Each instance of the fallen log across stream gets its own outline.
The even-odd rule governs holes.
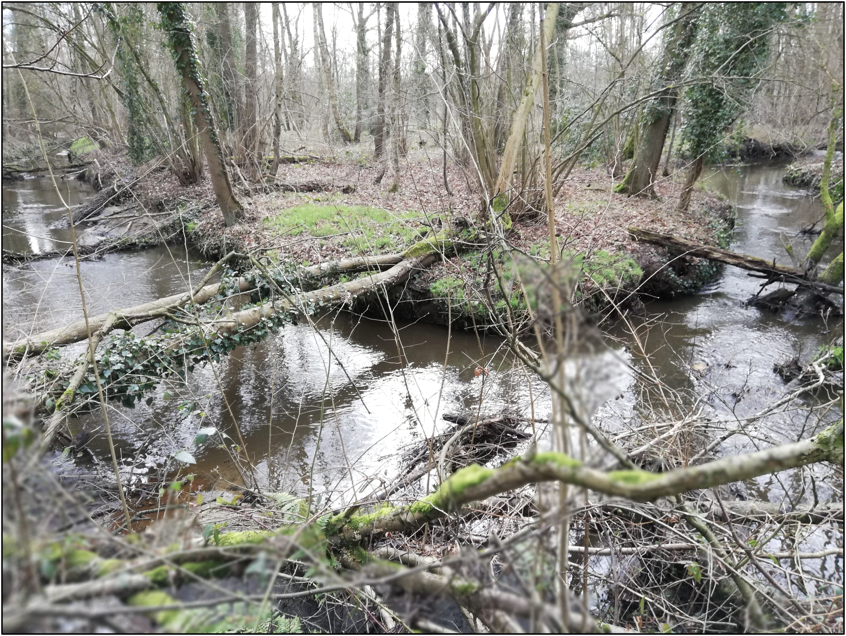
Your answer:
[[[203,304],[216,297],[221,289],[220,283],[205,285],[208,279],[231,255],[229,255],[216,264],[206,277],[202,286],[192,293],[180,293],[131,307],[89,317],[89,324],[92,333],[101,328],[113,313],[117,317],[113,322],[112,329],[124,329],[165,316],[170,312],[190,302],[198,305]],[[88,332],[84,319],[66,326],[46,331],[13,341],[3,343],[3,358],[18,357],[25,355],[38,355],[50,347],[66,345],[86,339]],[[301,275],[308,277],[315,277],[377,269],[398,265],[403,259],[402,254],[389,254],[379,256],[343,259],[319,264],[301,269]],[[238,281],[239,292],[246,292],[254,287],[253,282],[241,277]]]
[[[203,298],[210,301],[220,289],[219,285],[202,286],[193,292],[148,303],[147,310],[142,316],[123,312],[111,312],[79,324],[72,335],[75,340],[81,340],[91,334],[94,348],[110,330],[157,317],[169,318],[185,325],[176,333],[134,340],[131,333],[126,336],[132,340],[132,365],[98,369],[109,400],[120,398],[131,405],[140,393],[155,386],[163,377],[186,367],[190,370],[196,363],[219,359],[225,351],[260,340],[286,322],[296,322],[296,315],[306,315],[321,307],[347,304],[360,294],[377,291],[402,283],[413,273],[430,265],[452,242],[443,234],[417,243],[401,254],[401,260],[386,271],[375,272],[352,281],[328,286],[309,292],[285,292],[271,277],[264,281],[277,289],[281,296],[271,302],[263,302],[212,320],[176,318],[170,314],[173,310],[204,292]],[[91,363],[88,355],[77,361],[72,377],[63,376],[51,379],[51,386],[65,389],[57,400],[45,437],[45,443],[49,443],[64,420],[64,415],[74,399],[80,383]],[[44,350],[49,342],[40,340],[44,333],[20,343],[4,344],[4,354],[23,355],[35,349]],[[371,268],[374,260],[385,266],[396,259],[395,255],[384,258],[348,259],[327,270]],[[54,343],[59,336],[69,337],[66,329],[48,335]],[[55,389],[45,391],[41,401],[47,406]],[[120,342],[110,344],[123,351],[127,344],[125,337],[120,337]],[[230,253],[212,269],[220,268],[234,253]],[[239,290],[254,284],[242,279],[239,283]],[[201,285],[206,284],[213,272],[209,272]],[[147,378],[142,384],[137,383],[140,377]],[[104,356],[111,355],[107,346]],[[315,274],[322,274],[319,267]]]
[[[631,227],[626,231],[637,240],[662,246],[676,252],[680,252],[685,255],[698,257],[727,264],[736,267],[765,274],[770,282],[786,282],[812,288],[822,292],[844,294],[843,288],[812,280],[803,270],[778,264],[775,259],[768,261],[762,258],[741,254],[668,235],[638,228]]]

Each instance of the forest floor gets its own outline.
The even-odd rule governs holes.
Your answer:
[[[226,229],[207,180],[190,188],[180,187],[175,177],[162,169],[149,172],[136,187],[136,195],[156,209],[173,208],[175,202],[201,210],[187,226],[190,238],[207,256],[220,256],[232,249],[242,252],[257,251],[283,263],[302,266],[352,257],[399,252],[427,234],[447,225],[484,229],[480,217],[481,199],[472,170],[448,162],[444,186],[443,153],[415,147],[402,161],[399,190],[390,192],[394,175],[362,145],[348,148],[341,157],[320,148],[310,150],[311,161],[280,165],[275,179],[266,177],[260,183],[248,183],[237,170],[232,179],[245,212],[241,223]],[[707,179],[697,186],[689,213],[676,210],[683,177],[682,169],[656,183],[656,199],[633,197],[613,193],[616,180],[602,167],[578,167],[572,171],[555,199],[557,239],[565,257],[579,272],[575,301],[583,301],[590,314],[607,309],[606,293],[624,293],[627,309],[639,309],[638,296],[630,293],[646,280],[650,281],[639,294],[663,296],[694,292],[719,271],[713,264],[695,259],[678,259],[667,269],[669,258],[665,251],[637,243],[625,230],[634,226],[713,245],[719,244],[731,226],[731,206],[709,191]],[[441,300],[447,295],[460,300],[451,312],[453,319],[474,313],[483,322],[497,318],[485,308],[478,281],[486,275],[484,259],[465,254],[460,257],[447,255],[416,279],[417,298]],[[518,216],[506,237],[510,245],[540,262],[548,261],[549,237],[546,213]],[[444,301],[440,312],[429,311],[428,318],[441,323],[447,313]],[[529,194],[541,200],[541,188]]]

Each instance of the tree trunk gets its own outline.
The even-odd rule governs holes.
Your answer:
[[[837,132],[842,116],[842,109],[836,105],[838,91],[834,90],[835,102],[827,132],[827,150],[823,166],[823,172],[820,184],[820,199],[823,205],[825,216],[824,225],[821,233],[812,246],[805,259],[806,270],[813,273],[834,238],[841,235],[843,226],[843,201],[835,210],[829,189],[831,166],[837,140]]]
[[[246,162],[251,173],[256,171],[256,154],[258,149],[257,102],[257,32],[258,12],[257,3],[247,2],[244,5],[245,27],[245,103],[243,148]]]
[[[700,154],[693,162],[689,168],[683,189],[679,199],[678,210],[682,212],[688,211],[691,202],[692,192],[696,182],[701,174],[704,166],[704,156]]]
[[[174,58],[177,71],[181,76],[184,87],[189,96],[194,113],[197,130],[202,140],[214,192],[226,225],[230,226],[235,224],[241,216],[242,208],[233,192],[222,156],[215,123],[207,98],[190,27],[190,22],[181,3],[158,3],[158,9],[162,17],[162,26],[167,34]]]
[[[663,246],[677,253],[716,261],[751,271],[765,273],[770,279],[812,287],[816,286],[813,279],[803,270],[783,265],[757,257],[734,253],[730,251],[643,229],[631,227],[627,230],[629,234],[639,240]],[[829,285],[816,285],[820,290],[842,294],[843,290]]]
[[[416,85],[414,89],[416,96],[415,102],[416,118],[418,127],[429,128],[429,101],[427,95],[429,84],[426,80],[426,66],[427,44],[430,37],[432,4],[427,2],[420,2],[418,6],[417,29],[415,36],[415,56],[414,79]]]
[[[450,51],[455,67],[459,86],[456,92],[461,109],[462,122],[485,196],[490,198],[494,191],[496,177],[493,165],[496,158],[491,155],[492,145],[485,129],[479,81],[480,51],[480,35],[483,23],[494,7],[491,3],[483,13],[477,9],[474,21],[470,22],[468,5],[462,4],[464,26],[462,30],[466,64],[462,61],[462,57],[454,31],[450,26],[439,5],[435,7],[447,41],[447,46]]]
[[[348,144],[352,142],[352,137],[342,121],[340,112],[339,105],[331,70],[331,60],[326,42],[321,3],[314,3],[313,6],[316,22],[316,31],[320,53],[322,71],[328,95],[331,110],[336,127],[344,143]]]
[[[190,301],[196,305],[201,305],[213,299],[220,292],[221,284],[213,284],[202,287],[192,294],[187,293],[177,294],[139,305],[89,317],[88,323],[92,332],[102,329],[111,316],[115,317],[112,328],[129,329],[133,326],[167,315]],[[25,354],[36,355],[53,346],[62,346],[86,339],[88,332],[85,321],[79,321],[66,326],[42,332],[33,336],[3,343],[3,358],[16,357]],[[254,285],[243,279],[239,279],[239,291],[247,291]]]
[[[354,143],[359,143],[363,125],[363,119],[366,109],[368,68],[366,30],[366,23],[369,16],[365,17],[364,10],[364,3],[358,3],[358,17],[356,23],[356,120],[353,138]]]
[[[374,155],[378,160],[383,155],[386,117],[385,112],[385,103],[389,69],[390,65],[391,39],[394,23],[394,14],[397,10],[397,3],[386,3],[386,9],[385,28],[382,36],[379,69],[377,115],[374,138]]]
[[[624,179],[614,190],[631,195],[655,197],[654,182],[657,176],[666,136],[677,107],[679,92],[678,82],[689,58],[696,29],[696,16],[699,7],[695,4],[683,5],[681,17],[672,30],[665,47],[664,64],[657,81],[665,87],[661,94],[646,105],[640,126],[639,138],[633,164]]]
[[[275,176],[278,170],[280,155],[280,140],[282,124],[282,65],[281,50],[279,36],[279,24],[280,20],[279,3],[273,3],[272,12],[273,37],[274,47],[275,80],[274,84],[275,88],[274,99],[275,97],[274,121],[273,144],[274,159],[271,168],[271,176]]]
[[[391,148],[393,175],[393,182],[388,192],[397,192],[400,184],[400,173],[399,160],[401,140],[403,134],[401,120],[401,97],[400,93],[401,85],[400,69],[401,61],[401,40],[399,12],[395,10],[395,57],[392,76],[393,90],[391,125]]]
[[[214,299],[221,291],[221,283],[206,285],[202,284],[191,293],[176,294],[136,306],[89,317],[89,324],[92,332],[102,329],[111,320],[110,329],[129,329],[136,325],[163,317],[189,302],[195,305],[201,305]],[[53,346],[62,346],[86,339],[88,331],[84,320],[69,325],[35,334],[13,341],[3,343],[3,358],[20,357],[25,353],[31,356],[38,355]],[[324,262],[300,269],[299,276],[310,278],[380,269],[389,269],[405,260],[403,254],[388,254]],[[255,280],[240,278],[237,284],[241,293],[255,288]],[[231,254],[217,262],[206,276],[204,282],[210,279],[230,258]]]
[[[234,53],[232,42],[231,27],[229,15],[229,2],[213,3],[217,17],[217,36],[221,50],[222,67],[221,72],[225,107],[224,112],[225,128],[230,131],[237,131],[242,122],[241,103],[239,85],[235,70]]]
[[[664,166],[662,172],[663,177],[669,176],[673,150],[675,143],[676,134],[678,125],[679,117],[678,110],[673,119],[669,145],[665,158]]]
[[[288,58],[290,65],[287,73],[290,97],[290,101],[296,108],[293,119],[295,124],[299,125],[304,121],[304,117],[302,97],[300,81],[301,77],[301,59],[299,55],[299,46],[296,25],[293,31],[291,29],[291,24],[287,14],[286,3],[282,2],[282,9],[283,19],[288,36],[288,40],[290,45],[290,54]]]
[[[520,43],[523,39],[522,34],[523,26],[521,20],[523,5],[519,3],[511,3],[509,6],[505,32],[505,49],[500,56],[500,79],[496,96],[496,116],[494,126],[493,141],[494,147],[498,152],[503,153],[507,141],[508,125],[507,113],[510,112],[510,90],[517,82],[515,71],[520,50]]]
[[[844,256],[842,251],[838,256],[833,259],[824,271],[818,276],[817,281],[826,284],[834,286],[842,284],[844,279]],[[842,218],[842,203],[840,207]]]
[[[512,119],[511,130],[503,152],[500,168],[494,187],[494,194],[492,206],[494,214],[503,214],[503,222],[508,228],[511,224],[507,209],[514,187],[512,180],[518,154],[523,141],[526,126],[537,91],[542,82],[542,67],[543,53],[540,47],[536,48],[531,73],[527,79],[521,102]],[[545,42],[550,42],[553,34],[560,5],[556,3],[548,3],[542,29]]]

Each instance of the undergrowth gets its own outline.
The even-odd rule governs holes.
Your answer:
[[[365,206],[354,206],[338,204],[322,205],[309,202],[286,210],[273,217],[265,219],[264,223],[273,228],[280,234],[295,236],[306,233],[312,236],[328,239],[338,237],[344,247],[358,253],[370,252],[398,251],[411,245],[419,239],[421,234],[420,229],[414,221],[421,215],[413,212],[396,213],[383,209]]]

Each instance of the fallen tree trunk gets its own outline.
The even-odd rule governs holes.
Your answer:
[[[844,294],[843,288],[809,279],[803,270],[777,264],[774,260],[770,261],[757,257],[734,253],[730,251],[643,229],[631,227],[627,230],[629,234],[638,240],[662,246],[676,252],[680,252],[686,255],[709,259],[751,271],[764,273],[772,281],[779,281],[811,287],[826,292]]]
[[[273,191],[286,192],[340,192],[345,194],[349,194],[355,192],[355,185],[348,183],[338,183],[314,181],[308,181],[299,183],[276,183],[273,187]]]
[[[82,320],[63,327],[39,333],[16,341],[3,343],[3,358],[18,357],[29,354],[39,354],[53,346],[70,344],[87,338],[89,326],[92,334],[111,321],[110,329],[128,329],[135,325],[162,317],[175,309],[189,303],[202,304],[214,298],[220,290],[221,284],[206,285],[207,281],[235,254],[231,252],[216,263],[206,275],[199,288],[192,293],[177,294],[129,308],[105,313],[89,318],[88,323]],[[239,291],[246,291],[252,288],[252,284],[245,279],[239,279],[238,283]]]
[[[292,312],[305,313],[307,307],[317,307],[351,302],[358,295],[385,286],[393,286],[405,281],[412,273],[429,265],[437,258],[437,254],[431,252],[421,256],[406,258],[386,271],[364,277],[345,283],[341,283],[298,295],[296,298],[283,298],[274,302],[251,307],[222,318],[203,324],[204,331],[209,335],[231,335],[256,325],[262,320],[277,315]]]
[[[561,453],[539,453],[533,457],[514,460],[495,470],[474,465],[459,471],[441,485],[436,492],[412,504],[399,508],[384,507],[368,515],[339,514],[328,521],[325,532],[330,544],[349,543],[382,536],[389,532],[409,532],[417,529],[429,522],[460,510],[470,504],[533,483],[556,481],[584,488],[612,497],[621,497],[635,501],[648,501],[680,494],[694,489],[709,488],[805,465],[825,461],[837,465],[843,461],[842,421],[808,439],[747,454],[731,456],[698,466],[682,468],[659,474],[641,470],[629,470],[606,472],[591,468]]]
[[[30,262],[49,259],[50,258],[61,258],[67,256],[73,252],[69,246],[67,249],[53,250],[37,253],[29,253],[29,254],[3,248],[2,251],[2,263],[8,265],[22,265]],[[82,260],[93,257],[98,257],[103,249],[101,244],[94,245],[78,245],[78,253]]]
[[[388,254],[378,256],[342,259],[341,260],[321,263],[307,267],[302,270],[304,274],[311,276],[332,275],[336,273],[346,273],[393,266],[399,264],[403,259],[402,254]]]
[[[128,329],[135,325],[161,317],[190,301],[196,304],[203,304],[216,296],[220,289],[220,283],[203,287],[193,296],[188,293],[178,294],[116,312],[103,313],[89,319],[92,332],[101,328],[112,313],[117,313],[117,319],[113,325],[113,329]],[[39,354],[52,346],[69,344],[87,338],[87,332],[84,320],[69,325],[3,344],[3,358],[22,356],[26,354]],[[253,285],[242,278],[239,282],[239,291],[248,291]]]
[[[440,251],[453,244],[443,234],[419,242],[403,253],[403,260],[386,271],[368,275],[349,282],[329,286],[310,292],[290,295],[277,286],[278,300],[258,304],[220,318],[204,321],[199,318],[176,318],[175,322],[189,325],[179,332],[151,338],[134,339],[131,334],[120,337],[106,348],[103,356],[110,357],[112,347],[122,351],[128,338],[133,341],[133,364],[117,367],[101,367],[101,380],[109,398],[125,400],[132,404],[143,392],[152,388],[164,377],[186,368],[191,371],[197,363],[219,360],[226,352],[261,340],[287,322],[296,322],[296,315],[307,315],[321,308],[350,304],[359,294],[382,290],[404,282],[412,273],[429,265],[440,256]],[[154,312],[159,316],[166,316],[176,304],[166,305],[161,300],[150,304],[153,310],[141,316],[122,315],[116,312],[115,324],[131,324],[133,320],[149,320]],[[25,354],[27,346],[46,347],[35,339],[27,339],[17,344],[22,350],[9,346],[13,354]],[[187,302],[190,294],[169,298]],[[141,392],[137,380],[140,376],[146,378]],[[51,381],[54,386],[61,386],[61,378],[55,378]],[[215,288],[204,289],[210,298]],[[79,339],[85,338],[84,334],[73,334]]]
[[[203,304],[214,298],[220,292],[220,284],[213,284],[199,288],[190,299],[187,293],[177,294],[132,307],[98,315],[89,319],[92,332],[102,328],[111,313],[115,313],[118,317],[112,329],[125,329],[160,317],[188,303],[189,300],[195,304]],[[70,344],[85,339],[87,335],[85,321],[78,321],[67,326],[43,332],[14,341],[3,343],[3,354],[4,358],[41,353],[50,347]],[[395,266],[402,262],[404,258],[402,254],[390,254],[378,256],[345,259],[315,265],[302,269],[304,276],[315,277],[385,268]],[[238,282],[239,292],[245,292],[253,288],[253,283],[241,277]]]
[[[132,194],[131,189],[141,179],[137,178],[125,184],[116,182],[110,186],[100,191],[94,199],[78,207],[73,213],[73,223],[77,224],[84,221],[105,209],[108,205],[117,203]],[[52,229],[69,227],[69,223],[66,217],[62,217],[50,226]]]

